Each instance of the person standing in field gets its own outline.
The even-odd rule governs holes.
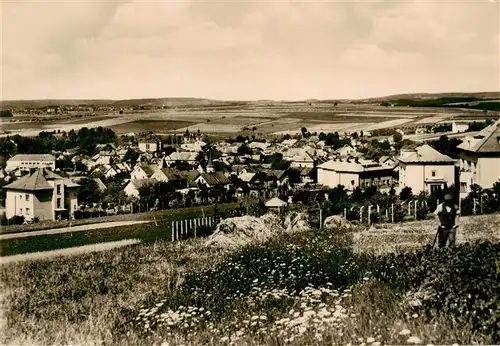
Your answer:
[[[455,246],[456,232],[458,226],[459,216],[458,206],[454,204],[453,197],[452,193],[447,193],[444,197],[444,202],[439,204],[436,209],[434,213],[436,219],[439,224],[438,233],[438,248],[443,248],[447,246],[447,242],[449,247]]]

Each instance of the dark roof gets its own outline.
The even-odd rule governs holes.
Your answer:
[[[63,180],[65,185],[69,187],[75,187],[80,186],[72,182],[68,179],[62,177],[45,168],[39,168],[34,173],[25,176],[3,187],[3,188],[7,189],[18,190],[30,191],[51,190],[54,188],[48,181],[49,180],[59,179]]]
[[[148,177],[151,177],[155,172],[155,167],[152,165],[140,165],[140,168],[145,172]]]
[[[163,168],[159,170],[167,177],[167,179],[170,181],[186,180],[187,179],[185,174],[178,170],[173,168]]]
[[[187,180],[192,181],[196,180],[200,175],[200,172],[196,170],[193,170],[189,171],[181,171],[181,172],[185,177]]]
[[[271,176],[276,178],[278,179],[282,178],[286,171],[284,170],[274,170],[268,169],[270,170],[265,170],[261,171],[264,172],[267,176]]]
[[[221,172],[215,172],[211,173],[202,173],[200,174],[203,179],[210,185],[222,185],[229,184],[230,182],[228,178]]]

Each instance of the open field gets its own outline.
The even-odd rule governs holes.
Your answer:
[[[184,121],[173,120],[169,121],[165,120],[137,120],[129,122],[115,125],[110,127],[113,131],[119,134],[148,132],[170,132],[178,129],[192,124],[192,122]]]
[[[500,228],[500,217],[489,215],[466,218],[462,221],[470,235],[493,243],[466,245],[467,235],[458,239],[463,244],[456,249],[441,251],[414,250],[416,241],[421,247],[432,242],[434,225],[427,221],[411,223],[401,229],[393,225],[376,238],[373,230],[314,230],[278,235],[270,240],[231,250],[206,246],[204,239],[194,239],[176,244],[161,240],[98,252],[40,261],[13,263],[0,267],[2,316],[1,343],[14,345],[33,344],[59,344],[182,345],[281,345],[412,344],[494,344],[500,340],[497,327],[498,316],[491,312],[498,308],[500,287],[495,275],[500,253],[497,235],[491,231]],[[401,245],[380,253],[373,253],[373,245]]]
[[[313,131],[352,131],[362,129],[350,128],[354,124],[370,125],[372,129],[398,127],[403,124],[421,125],[426,124],[433,124],[449,119],[459,120],[465,118],[486,117],[482,111],[451,108],[409,107],[384,107],[374,104],[343,103],[333,107],[333,103],[315,101],[291,102],[249,102],[217,103],[201,101],[193,105],[148,111],[127,111],[123,114],[96,113],[83,119],[79,118],[54,121],[48,120],[46,115],[38,118],[45,121],[19,122],[2,122],[2,130],[29,136],[35,135],[40,131],[60,130],[65,131],[72,129],[77,130],[83,127],[111,127],[119,133],[140,132],[154,132],[164,134],[199,130],[208,134],[232,134],[242,131],[243,127],[251,128],[256,127],[258,133],[294,133],[302,127],[316,126]],[[497,113],[489,112],[488,117],[498,117]],[[15,119],[30,119],[30,117],[15,117]]]

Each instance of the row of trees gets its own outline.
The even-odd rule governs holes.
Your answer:
[[[116,139],[116,135],[111,129],[99,127],[97,128],[83,128],[77,131],[72,130],[68,132],[63,132],[58,135],[52,132],[41,132],[38,137],[25,137],[17,135],[0,139],[0,155],[7,159],[18,153],[27,154],[47,154],[53,151],[62,151],[69,149],[77,148],[77,154],[93,155],[97,152],[96,148],[97,144],[115,143]]]

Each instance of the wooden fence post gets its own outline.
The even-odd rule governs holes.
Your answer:
[[[360,209],[360,223],[362,223],[362,219],[363,213],[362,215],[364,207],[365,206],[361,206]]]
[[[473,200],[473,214],[476,215],[477,213],[477,208],[476,210],[477,206],[476,208],[477,201],[475,197]]]
[[[416,221],[417,219],[417,214],[418,204],[418,200],[415,200],[414,207],[414,215]]]
[[[371,211],[372,205],[369,205],[368,208],[368,226],[372,225],[371,224]]]
[[[171,230],[172,242],[176,241],[175,240],[174,221],[172,221],[171,226]]]
[[[394,223],[394,203],[391,203],[391,222]]]

